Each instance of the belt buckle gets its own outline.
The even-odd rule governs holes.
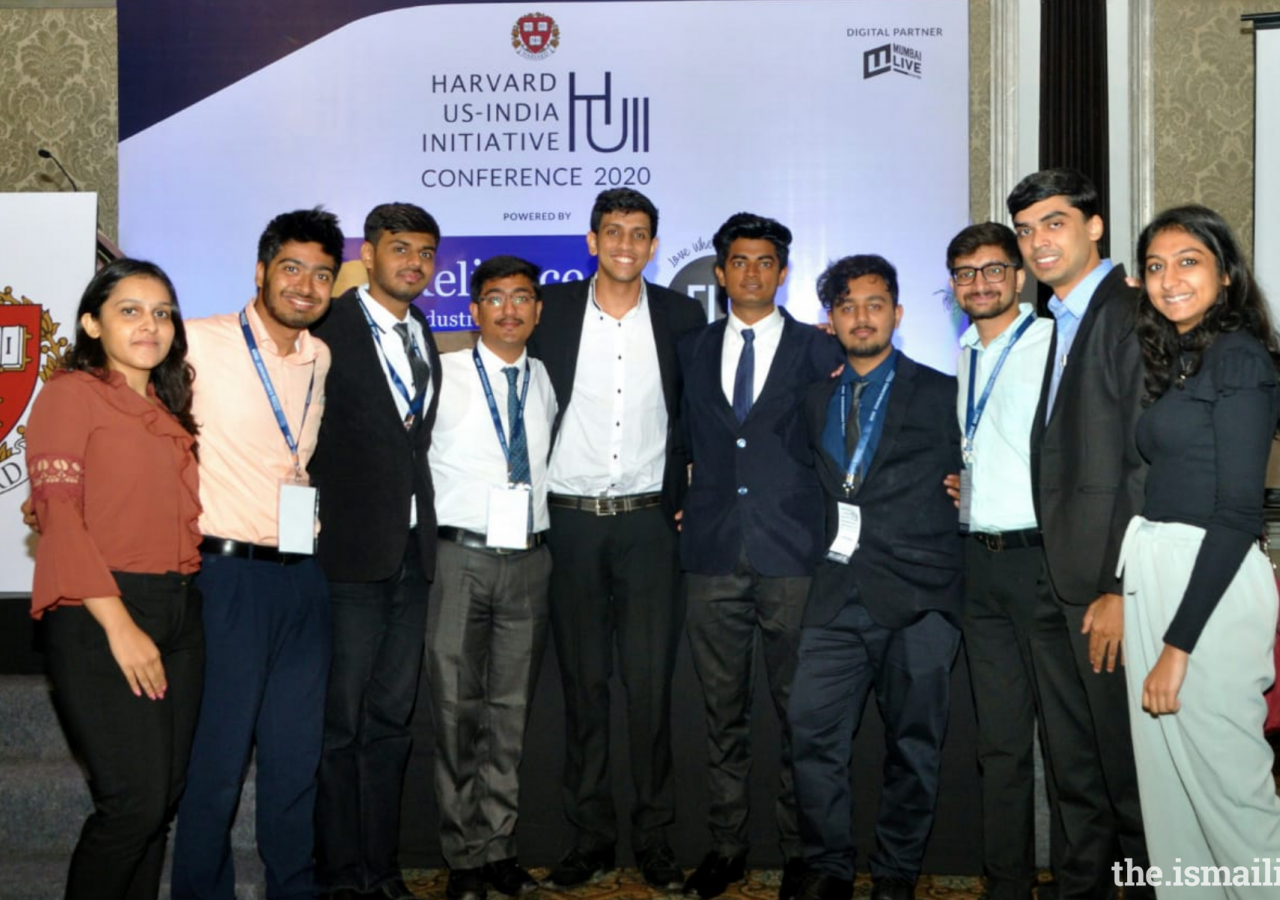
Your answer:
[[[980,541],[986,546],[989,551],[996,552],[1001,552],[1005,549],[1004,546],[1003,533],[981,533]]]
[[[620,510],[620,505],[617,498],[605,496],[597,499],[597,505],[596,514],[599,516],[616,516]]]

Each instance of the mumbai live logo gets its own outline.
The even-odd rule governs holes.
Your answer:
[[[558,47],[560,40],[559,28],[554,19],[550,16],[540,12],[526,13],[517,19],[511,31],[511,40],[513,48],[520,56],[530,60],[543,60],[552,55]]]

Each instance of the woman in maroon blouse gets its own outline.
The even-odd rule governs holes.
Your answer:
[[[95,810],[85,824],[71,862],[66,898],[146,900],[158,896],[168,825],[182,788],[202,687],[204,659],[200,598],[191,581],[199,565],[198,496],[194,422],[190,414],[192,371],[186,362],[186,340],[171,281],[152,263],[121,259],[103,268],[88,285],[79,305],[76,339],[63,370],[51,377],[33,405],[26,432],[32,503],[41,531],[36,558],[31,615],[43,618],[49,674],[68,735],[88,769]]]

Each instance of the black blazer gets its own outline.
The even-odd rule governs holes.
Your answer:
[[[821,494],[801,412],[808,386],[827,378],[845,359],[836,339],[812,326],[798,322],[781,309],[784,324],[780,342],[763,386],[744,423],[739,424],[722,387],[721,370],[727,318],[682,338],[678,348],[685,377],[682,420],[694,472],[685,502],[681,536],[681,557],[684,570],[709,575],[732,573],[744,545],[751,565],[764,576],[808,576],[824,549]]]
[[[961,625],[963,550],[957,510],[943,488],[944,476],[960,471],[960,433],[955,411],[957,380],[900,355],[884,415],[884,425],[874,457],[864,479],[849,499],[861,508],[862,524],[859,546],[848,565],[822,559],[815,571],[803,623],[807,627],[827,624],[856,596],[879,625],[901,629],[929,611],[940,611],[957,627]],[[844,499],[845,466],[826,452],[821,442],[830,400],[840,381],[835,378],[811,387],[805,399],[805,418],[825,498],[827,524],[825,549],[837,533],[837,502]]]
[[[1045,418],[1051,372],[1057,358],[1056,331],[1051,347],[1031,435],[1031,477],[1037,518],[1043,532],[1049,572],[1055,591],[1066,603],[1086,605],[1103,593],[1121,593],[1121,581],[1114,575],[1123,537],[1130,518],[1141,511],[1146,467],[1136,447],[1135,428],[1140,411],[1144,377],[1141,350],[1135,330],[1138,292],[1125,284],[1123,266],[1116,266],[1099,284],[1080,323],[1047,425]]]
[[[436,416],[441,380],[440,359],[429,324],[416,306],[409,311],[423,329],[433,389],[427,409],[411,429],[406,430],[388,386],[385,365],[353,288],[332,301],[328,315],[310,331],[329,346],[333,362],[325,385],[325,407],[316,450],[307,469],[319,491],[321,530],[316,554],[327,577],[336,582],[368,582],[391,578],[403,561],[409,530],[409,497],[416,497],[417,531],[424,572],[431,579],[435,569],[436,522],[433,487],[428,462],[431,428]]]
[[[672,526],[674,513],[680,509],[687,480],[687,458],[684,451],[679,427],[681,376],[676,357],[676,339],[684,333],[705,324],[706,314],[702,306],[690,298],[668,289],[646,282],[646,294],[668,419],[667,450],[663,482],[663,507]],[[558,436],[560,423],[571,401],[589,291],[589,280],[543,286],[542,293],[543,308],[540,321],[527,344],[528,354],[543,361],[555,392],[558,410],[553,426],[552,447]]]

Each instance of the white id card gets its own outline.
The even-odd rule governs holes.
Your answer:
[[[838,532],[827,553],[827,559],[843,564],[847,564],[858,547],[861,528],[861,513],[859,507],[851,503],[840,502],[836,505],[838,509]]]
[[[530,485],[519,484],[500,488],[491,488],[489,495],[486,542],[489,547],[509,549],[527,549],[528,542],[531,495]]]
[[[968,532],[970,526],[971,518],[971,507],[973,487],[973,470],[967,466],[963,466],[960,472],[960,491],[959,522],[962,531]]]
[[[289,481],[280,484],[278,511],[278,547],[281,552],[310,555],[315,552],[318,515],[318,490],[314,487]]]

